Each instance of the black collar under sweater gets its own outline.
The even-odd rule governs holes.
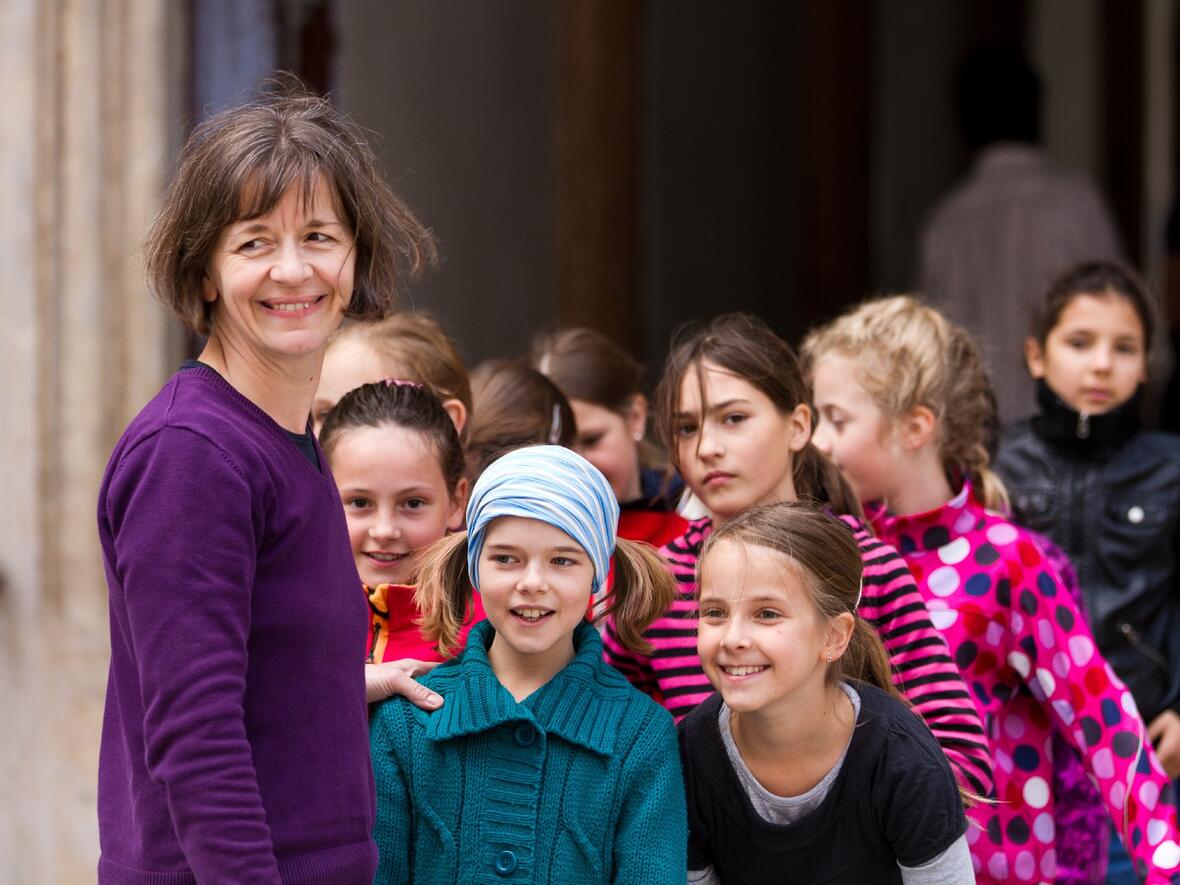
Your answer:
[[[1036,434],[1053,445],[1080,454],[1104,453],[1119,447],[1138,432],[1142,427],[1140,415],[1144,385],[1139,386],[1129,400],[1105,413],[1094,415],[1080,413],[1065,403],[1049,386],[1044,379],[1037,379],[1036,394],[1041,413],[1032,418],[1031,425]]]

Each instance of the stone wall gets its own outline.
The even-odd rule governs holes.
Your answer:
[[[0,329],[0,591],[0,881],[7,883],[92,882],[98,852],[95,807],[96,766],[108,653],[106,594],[97,541],[94,505],[104,463],[123,426],[155,391],[180,353],[176,328],[147,295],[140,258],[142,239],[165,182],[178,138],[183,25],[175,20],[183,7],[161,0],[6,0],[0,6],[0,74],[5,85],[5,123],[0,129],[0,215],[6,220],[0,253],[4,274],[4,319]]]

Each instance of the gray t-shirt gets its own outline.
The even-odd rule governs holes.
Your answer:
[[[769,792],[758,782],[742,757],[732,734],[730,710],[723,702],[720,708],[718,723],[721,737],[731,764],[757,814],[767,822],[778,825],[788,825],[798,822],[820,806],[829,793],[843,766],[848,749],[847,744],[834,766],[813,788],[798,796],[784,797]],[[965,834],[939,855],[916,867],[899,866],[904,885],[973,885],[975,878]],[[688,870],[687,885],[723,885],[711,866],[698,870]],[[859,694],[848,683],[840,683],[853,707],[854,720],[860,716],[861,701]]]

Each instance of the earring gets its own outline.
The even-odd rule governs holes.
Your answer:
[[[643,436],[644,436],[642,432],[637,432],[633,434],[633,438],[635,442],[639,442],[643,440]]]
[[[832,654],[830,650],[828,650],[826,656],[826,660],[828,664],[832,664]]]

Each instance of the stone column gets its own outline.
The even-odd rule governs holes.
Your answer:
[[[179,333],[147,294],[141,262],[142,238],[159,199],[177,143],[184,48],[180,5],[156,0],[7,0],[0,5],[0,69],[5,85],[5,125],[0,128],[0,215],[7,220],[0,245],[5,287],[5,321],[0,324],[0,691],[0,880],[13,883],[92,882],[98,853],[95,802],[96,765],[108,656],[105,585],[97,541],[95,503],[105,461],[122,428],[159,386],[179,356]]]

